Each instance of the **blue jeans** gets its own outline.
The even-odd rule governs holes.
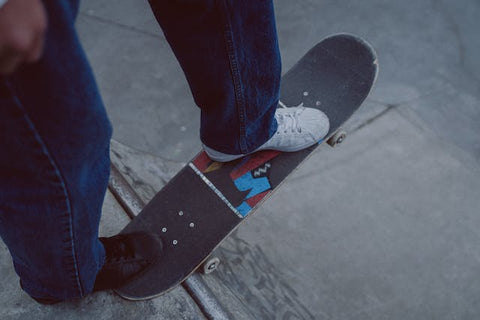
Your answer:
[[[90,68],[77,36],[74,25],[78,10],[78,0],[44,0],[49,18],[49,27],[44,55],[38,63],[23,66],[11,76],[3,77],[0,83],[0,234],[11,254],[16,272],[20,276],[25,292],[36,298],[70,299],[84,296],[92,291],[96,275],[103,265],[105,257],[104,249],[98,238],[98,227],[109,174],[109,145],[112,129]],[[252,151],[265,142],[276,131],[276,123],[273,116],[278,102],[280,74],[280,64],[272,1],[199,0],[195,1],[151,0],[152,9],[184,71],[197,104],[201,109],[201,140],[208,146],[225,153],[236,154]]]

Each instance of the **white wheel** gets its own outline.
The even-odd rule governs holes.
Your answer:
[[[216,257],[210,257],[212,258],[208,258],[203,264],[201,268],[201,272],[204,274],[208,274],[216,270],[216,269],[220,263],[220,259]]]
[[[340,128],[339,128],[330,139],[329,138],[327,142],[330,146],[334,147],[338,144],[342,143],[345,140],[346,136],[346,132]]]

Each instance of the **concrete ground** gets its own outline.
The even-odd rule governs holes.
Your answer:
[[[480,47],[479,27],[480,3],[475,0],[339,1],[297,1],[277,0],[275,4],[284,71],[288,70],[310,47],[327,35],[339,32],[356,33],[371,42],[379,56],[380,72],[376,87],[360,111],[348,125],[350,132],[345,144],[333,150],[323,145],[289,180],[281,189],[217,251],[224,263],[219,271],[203,279],[232,317],[240,319],[475,319],[480,316],[480,215]],[[133,174],[147,187],[143,193],[145,200],[200,149],[198,137],[199,115],[179,66],[145,2],[122,0],[84,0],[77,25],[93,67],[115,130],[114,138],[124,144],[149,153],[166,173],[162,179],[149,177],[141,167]],[[110,293],[99,293],[84,300],[51,307],[38,306],[20,291],[6,248],[1,246],[1,319],[202,319],[205,315],[183,287],[152,301],[137,303],[126,302]],[[129,221],[110,193],[105,204],[102,234],[113,234]]]

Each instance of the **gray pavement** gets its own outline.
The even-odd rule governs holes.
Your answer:
[[[363,1],[297,1],[277,0],[275,4],[284,71],[288,70],[304,52],[325,36],[338,32],[351,32],[366,38],[377,49],[381,71],[375,89],[359,113],[349,123],[350,134],[343,146],[333,150],[325,146],[320,148],[259,211],[219,248],[217,253],[224,261],[219,271],[202,279],[235,319],[278,319],[291,317],[310,319],[476,319],[480,317],[480,233],[480,127],[480,45],[479,28],[480,4],[477,0]],[[145,2],[124,0],[84,0],[77,25],[95,72],[114,128],[114,137],[124,144],[149,153],[137,155],[143,162],[123,173],[146,201],[186,162],[199,150],[199,115],[181,71]],[[38,306],[21,293],[6,250],[2,245],[0,271],[3,276],[0,318],[134,319],[138,318],[191,319],[205,317],[183,287],[152,301],[141,303],[125,302],[110,293],[100,293],[82,301],[48,308]],[[114,234],[129,220],[109,194],[105,206],[102,233]]]

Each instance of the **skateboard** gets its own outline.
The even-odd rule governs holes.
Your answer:
[[[199,267],[206,273],[215,269],[219,262],[216,258],[208,258],[214,249],[247,218],[251,216],[260,206],[280,185],[321,143],[326,142],[332,146],[342,142],[346,134],[340,127],[360,106],[368,95],[375,81],[378,68],[376,54],[370,45],[358,37],[346,33],[327,37],[311,49],[282,77],[279,107],[304,105],[322,110],[329,118],[330,128],[326,138],[309,148],[294,153],[285,153],[269,150],[258,152],[228,163],[219,163],[213,161],[202,151],[177,174],[164,187],[125,228],[122,232],[148,231],[157,234],[164,242],[164,253],[160,261],[135,279],[116,291],[121,297],[131,300],[150,299],[165,293],[182,282]]]

